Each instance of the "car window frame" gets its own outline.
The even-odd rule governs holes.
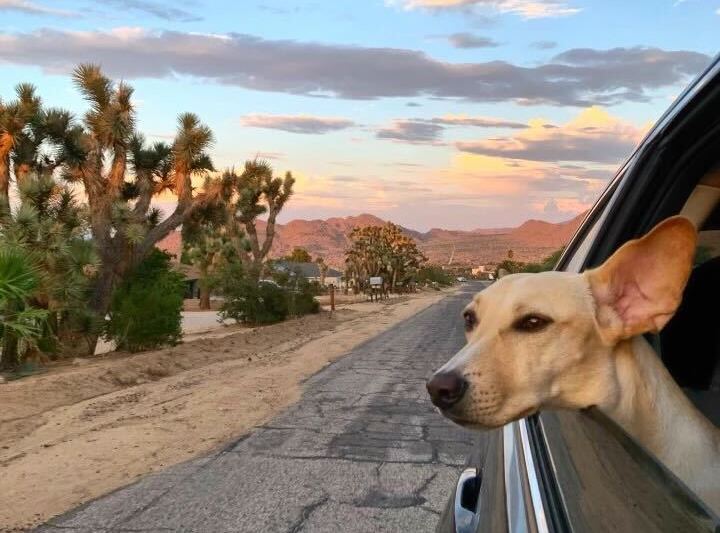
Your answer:
[[[657,173],[661,164],[668,133],[683,126],[702,105],[692,100],[709,91],[712,99],[713,87],[708,88],[712,80],[716,90],[720,79],[720,54],[700,77],[679,96],[675,103],[661,118],[613,179],[586,217],[558,262],[557,271],[580,272],[604,260],[621,242],[643,230],[641,223],[648,225],[653,215],[657,216],[662,209],[668,210],[668,202],[658,194],[654,213],[633,220],[626,205],[638,205],[638,197]],[[577,498],[569,494],[558,478],[567,464],[563,464],[561,448],[567,443],[553,435],[563,423],[569,427],[596,431],[600,426],[607,435],[614,435],[614,442],[621,442],[625,454],[638,460],[637,467],[639,472],[652,471],[660,481],[653,495],[657,500],[668,500],[666,489],[684,503],[681,512],[667,519],[687,520],[690,526],[713,530],[720,527],[720,521],[699,498],[649,453],[641,447],[620,428],[596,409],[585,413],[569,412],[542,413],[518,422],[535,431],[531,440],[535,446],[536,463],[547,470],[541,478],[545,494],[549,494],[555,500],[545,503],[545,510],[562,507],[561,518],[549,520],[553,531],[577,529],[584,515],[577,513]],[[630,227],[614,228],[613,224],[621,220]],[[654,524],[659,529],[665,527],[668,522]],[[671,498],[667,503],[670,507],[675,503]],[[666,196],[674,188],[670,184]],[[688,118],[683,111],[689,107]],[[630,514],[629,520],[638,518]]]

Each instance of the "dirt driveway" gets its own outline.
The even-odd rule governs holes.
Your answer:
[[[0,530],[22,530],[41,522],[76,505],[131,482],[135,478],[208,451],[262,423],[299,398],[301,382],[355,346],[442,298],[444,293],[427,293],[379,303],[361,303],[333,314],[324,313],[262,328],[227,330],[168,349],[132,355],[111,354],[74,365],[53,368],[47,373],[0,386]]]

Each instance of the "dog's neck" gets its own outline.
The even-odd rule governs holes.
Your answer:
[[[639,336],[618,345],[613,355],[617,391],[597,406],[634,438],[654,454],[689,486],[699,494],[717,511],[720,506],[720,493],[708,494],[708,489],[713,488],[717,492],[717,477],[720,473],[720,431],[698,411],[674,381],[653,349],[643,337]],[[698,460],[705,461],[704,474],[698,476],[697,466]]]

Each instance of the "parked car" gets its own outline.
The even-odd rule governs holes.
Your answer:
[[[464,277],[460,276],[456,278],[457,282],[463,283],[467,281],[468,280]]]
[[[583,412],[564,411],[543,412],[486,434],[461,474],[438,527],[438,531],[462,533],[516,531],[558,532],[623,531],[665,531],[669,532],[720,531],[720,519],[675,476],[599,411],[591,409]],[[676,100],[624,164],[585,219],[567,247],[556,268],[563,271],[579,272],[602,263],[623,243],[645,233],[659,221],[679,212],[695,222],[700,231],[700,242],[704,249],[698,256],[720,256],[720,56]],[[720,279],[720,261],[711,260],[694,269],[681,309],[660,335],[647,336],[672,375],[707,417],[720,426],[719,331],[716,324]],[[690,296],[690,286],[701,287]],[[677,335],[683,342],[672,344]]]

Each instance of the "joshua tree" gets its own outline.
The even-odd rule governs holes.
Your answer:
[[[327,273],[328,269],[328,265],[327,265],[322,257],[317,257],[316,262],[318,266],[320,274],[320,283],[321,287],[325,287],[325,280]]]
[[[91,106],[81,125],[69,124],[61,149],[65,180],[82,184],[87,198],[90,229],[101,262],[90,302],[90,308],[103,317],[109,308],[113,287],[151,251],[157,242],[192,216],[198,210],[216,201],[223,191],[223,180],[206,180],[205,186],[194,194],[191,178],[213,169],[206,151],[213,142],[212,131],[190,112],[179,116],[177,135],[171,147],[160,143],[147,148],[135,129],[135,111],[131,98],[134,90],[124,82],[115,83],[104,75],[98,66],[87,64],[76,68],[73,75],[74,83]],[[178,196],[177,206],[169,216],[161,221],[159,212],[150,207],[152,197],[168,189]]]
[[[404,280],[408,275],[415,274],[417,270],[427,259],[419,250],[414,240],[403,233],[399,226],[392,223],[387,223],[383,228],[383,238],[387,252],[386,260],[387,270],[390,277],[390,289],[394,291],[398,282]]]
[[[182,261],[196,266],[200,273],[199,283],[200,295],[199,308],[205,310],[210,309],[210,291],[218,284],[217,274],[220,268],[230,262],[237,260],[234,243],[227,225],[229,221],[228,211],[226,205],[221,204],[197,213],[197,216],[183,226],[183,248]],[[236,231],[233,235],[242,240],[242,235]]]
[[[354,279],[356,288],[364,289],[368,278],[375,276],[383,276],[393,291],[397,282],[414,273],[426,259],[418,249],[414,240],[402,233],[401,229],[394,224],[388,223],[384,226],[355,227],[350,234],[351,246],[346,252],[346,275],[350,275]]]
[[[23,137],[27,135],[27,130],[32,123],[37,121],[41,105],[40,98],[36,96],[36,88],[30,84],[19,84],[16,88],[16,100],[4,103],[0,100],[0,203],[7,205],[11,175],[11,157]]]
[[[261,275],[263,264],[271,248],[275,234],[276,219],[293,192],[294,179],[289,171],[283,178],[273,176],[273,170],[267,162],[255,160],[246,162],[243,174],[237,175],[232,171],[227,171],[223,178],[225,183],[231,183],[232,187],[228,196],[228,205],[237,229],[245,231],[249,252],[240,247],[236,250],[250,273],[258,279]],[[264,240],[260,242],[258,234],[258,217],[267,213]]]

